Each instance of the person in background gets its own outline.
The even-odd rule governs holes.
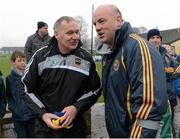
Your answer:
[[[173,88],[175,90],[173,90],[176,96],[177,104],[178,105],[174,106],[174,114],[173,112],[174,116],[173,123],[175,133],[175,137],[178,138],[180,137],[180,66],[178,66],[172,74],[172,78],[173,82],[172,80]],[[171,59],[176,60],[175,57],[176,54],[175,51],[171,45],[165,44],[166,45],[161,45],[166,49],[167,53],[166,53]]]
[[[171,118],[171,114],[169,112],[168,99],[166,91],[166,86],[165,75],[162,61],[159,53],[152,45],[148,43],[139,36],[135,34],[130,24],[124,20],[120,11],[115,5],[107,4],[98,6],[96,9],[93,16],[93,23],[99,38],[102,44],[98,49],[98,53],[103,54],[103,71],[102,82],[105,101],[105,116],[107,128],[110,138],[114,137],[119,138],[140,138],[171,137],[171,125],[169,122]]]
[[[178,65],[176,61],[175,61],[171,55],[172,53],[167,47],[167,49],[161,46],[162,38],[162,37],[159,30],[157,29],[152,29],[148,31],[147,35],[147,39],[150,43],[154,45],[161,55],[163,60],[164,65],[164,69],[166,73],[167,88],[167,92],[168,94],[171,107],[172,113],[172,119],[174,115],[174,107],[175,107],[177,103],[176,98],[173,87],[172,83],[173,79],[172,75],[173,75],[174,72]]]
[[[5,116],[6,110],[6,106],[7,102],[6,98],[5,87],[4,83],[3,78],[2,72],[0,70],[0,118],[3,118],[4,114]]]
[[[26,56],[27,60],[28,63],[30,59],[35,52],[40,48],[46,46],[51,38],[48,33],[48,27],[47,23],[43,22],[44,21],[39,21],[37,24],[37,29],[36,33],[28,37],[26,42],[25,44],[25,48],[24,52]]]
[[[79,27],[77,21],[71,17],[67,16],[63,16],[57,20],[54,25],[54,35],[50,41],[49,45],[40,49],[36,52],[27,66],[22,80],[24,87],[24,91],[22,92],[22,96],[26,102],[27,105],[33,110],[37,117],[36,120],[35,125],[32,131],[35,137],[43,137],[47,138],[52,137],[61,138],[71,138],[69,137],[78,138],[82,138],[86,137],[85,130],[86,132],[86,125],[83,116],[84,112],[90,108],[97,100],[101,94],[101,84],[100,79],[96,70],[96,66],[90,53],[81,47],[79,31]],[[64,124],[61,125],[57,125],[52,122],[53,119],[59,119],[57,112],[62,112],[62,117],[60,122]],[[68,125],[73,125],[71,128],[67,129]]]
[[[18,138],[25,138],[32,137],[31,132],[32,128],[33,118],[34,117],[31,111],[30,110],[23,101],[20,96],[20,94],[22,87],[21,78],[24,73],[25,68],[26,64],[26,58],[24,53],[18,51],[14,51],[11,56],[10,58],[12,66],[12,69],[10,73],[6,78],[6,93],[8,101],[8,107],[9,109],[12,113],[12,119],[14,126],[15,133],[16,133]]]
[[[172,60],[177,62],[176,59],[177,56],[175,51],[174,47],[168,44],[163,44],[162,47],[164,47],[166,50],[166,54],[170,57],[171,57]]]

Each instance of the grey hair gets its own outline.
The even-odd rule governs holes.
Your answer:
[[[119,9],[120,8],[118,8],[114,5],[110,4],[111,7],[115,13],[116,15],[117,13],[117,15],[122,17],[122,15]]]
[[[57,31],[63,21],[65,21],[69,23],[69,22],[73,21],[77,22],[73,17],[67,16],[63,16],[59,18],[55,23],[53,27],[53,30],[56,31]]]

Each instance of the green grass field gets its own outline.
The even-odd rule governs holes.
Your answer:
[[[3,74],[3,75],[4,80],[5,78],[10,72],[11,68],[10,55],[2,55],[1,53],[0,58],[0,70],[1,70]],[[100,77],[102,76],[102,72],[101,71],[102,67],[101,62],[96,62],[96,65],[98,73]],[[98,100],[98,102],[104,102],[103,96],[101,96]]]
[[[6,54],[2,55],[1,53],[0,58],[0,70],[1,70],[3,74],[3,78],[5,78],[10,72],[11,68],[10,55],[4,55]]]

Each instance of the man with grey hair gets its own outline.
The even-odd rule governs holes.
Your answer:
[[[22,80],[24,87],[24,93],[22,93],[22,96],[29,107],[37,116],[36,122],[32,130],[34,133],[34,137],[57,137],[68,138],[72,137],[75,138],[86,137],[85,130],[86,132],[85,120],[84,122],[83,116],[84,112],[90,108],[97,100],[101,93],[101,84],[100,79],[96,70],[95,64],[90,53],[83,49],[81,47],[79,42],[80,40],[78,23],[71,17],[63,16],[56,21],[54,25],[54,35],[50,41],[49,45],[40,49],[36,52],[27,66],[24,76],[23,75]],[[60,123],[56,123],[58,119]]]
[[[96,8],[93,17],[93,23],[96,29],[97,34],[102,44],[98,49],[98,53],[103,54],[103,65],[102,82],[103,90],[105,101],[105,112],[107,129],[110,137],[133,138],[144,138],[167,137],[171,137],[171,115],[168,110],[168,99],[167,95],[166,90],[165,74],[163,68],[163,63],[159,54],[155,48],[144,40],[139,36],[135,34],[130,24],[122,19],[122,15],[117,7],[113,5],[108,4],[102,5]]]

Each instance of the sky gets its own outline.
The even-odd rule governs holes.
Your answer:
[[[49,24],[49,34],[53,37],[53,26],[55,21],[60,17],[65,15],[68,16],[82,16],[88,25],[90,35],[92,16],[92,5],[94,5],[94,8],[102,4],[113,4],[117,6],[120,10],[122,14],[124,20],[129,22],[134,27],[140,27],[144,26],[148,29],[157,28],[161,30],[165,30],[169,29],[178,28],[180,27],[180,10],[179,6],[180,4],[180,0],[0,0],[0,47],[9,46],[24,46],[25,43],[28,36],[34,33],[37,29],[37,21],[43,21]]]

